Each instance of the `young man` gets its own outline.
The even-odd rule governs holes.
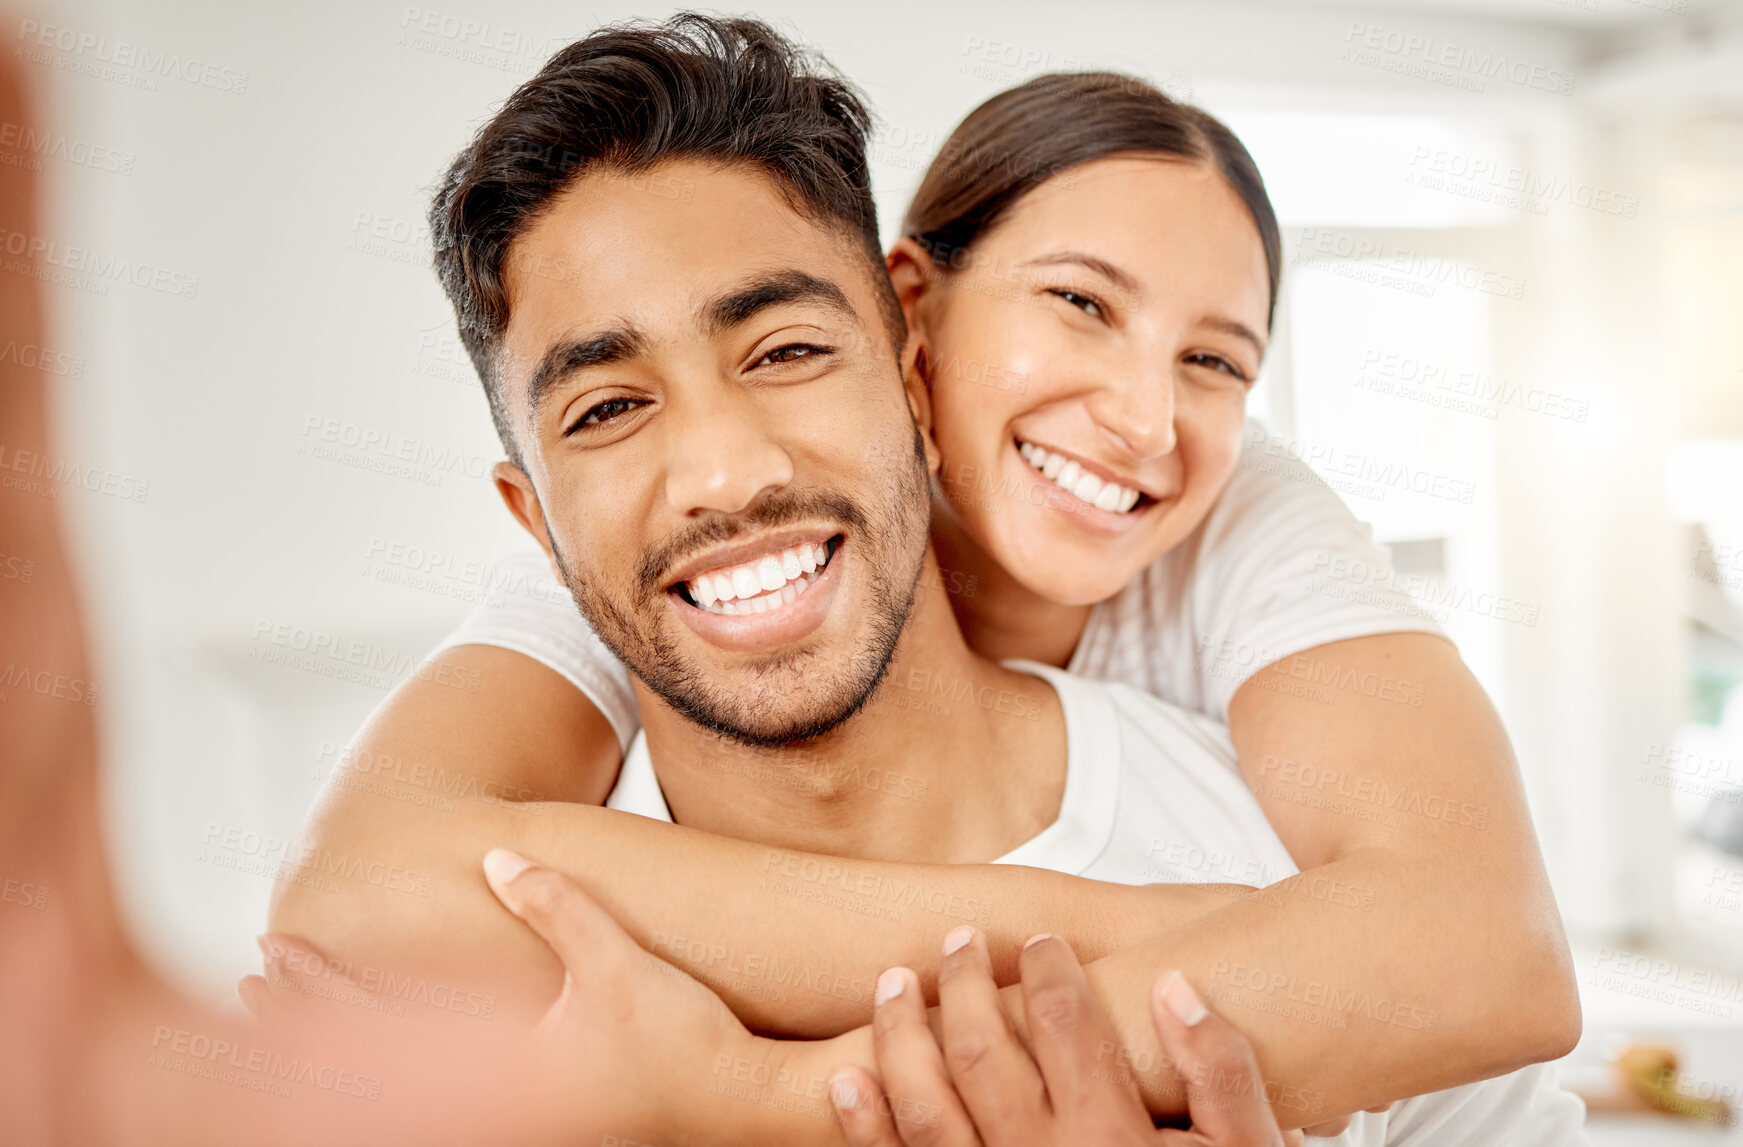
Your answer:
[[[759,23],[688,18],[664,29],[605,31],[567,48],[510,99],[450,170],[433,212],[440,270],[512,462],[498,468],[498,485],[604,642],[632,670],[646,737],[628,755],[611,802],[644,817],[566,803],[429,805],[335,784],[310,825],[307,850],[429,875],[428,898],[366,880],[282,885],[273,924],[332,953],[394,967],[435,965],[459,984],[508,984],[529,1009],[554,995],[562,972],[548,949],[495,906],[475,872],[484,849],[502,843],[575,875],[641,943],[690,967],[756,1029],[829,1036],[866,1021],[878,971],[915,963],[928,993],[940,939],[958,923],[979,924],[1005,983],[1024,937],[1046,930],[1070,940],[1119,1028],[1117,1059],[1157,1113],[1184,1109],[1158,1056],[1145,999],[1160,968],[1180,966],[1254,1042],[1278,1118],[1289,1127],[1508,1071],[1565,1052],[1565,955],[1530,923],[1498,944],[1514,963],[1449,982],[1408,957],[1407,930],[1445,928],[1432,904],[1408,905],[1399,931],[1337,942],[1365,921],[1298,881],[1238,899],[1226,886],[1145,886],[1174,851],[1214,853],[1246,883],[1270,883],[1297,871],[1234,769],[1225,730],[1141,694],[1036,666],[996,666],[967,648],[949,610],[928,539],[928,414],[923,386],[902,386],[902,321],[882,265],[864,161],[865,111],[854,96]],[[1390,1142],[1432,1125],[1437,1143],[1574,1142],[1579,1113],[1534,1071],[1409,1101],[1351,1127],[1351,1142]],[[348,771],[399,775],[421,749],[384,751],[381,729],[406,725],[393,698],[362,732]],[[840,1062],[871,1063],[864,1032],[788,1051],[790,1079],[821,1080]],[[938,720],[901,702],[911,681],[943,680],[975,701]],[[1495,981],[1516,975],[1550,984],[1529,1015],[1496,1006]],[[687,1082],[699,1105],[732,1091],[734,1064]],[[717,608],[723,578],[751,608]],[[864,783],[874,767],[904,784]]]

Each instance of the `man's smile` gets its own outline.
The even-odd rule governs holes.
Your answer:
[[[674,589],[691,604],[710,612],[732,616],[767,612],[792,603],[817,579],[828,564],[840,534],[820,542],[802,541],[782,548],[770,547],[758,557],[732,565],[721,565],[679,583]]]
[[[770,652],[809,634],[823,622],[840,581],[836,559],[845,543],[845,535],[820,527],[754,539],[716,550],[686,565],[707,567],[674,582],[667,590],[688,626],[710,644],[739,652]]]

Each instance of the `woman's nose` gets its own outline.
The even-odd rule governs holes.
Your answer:
[[[1089,411],[1100,430],[1117,446],[1136,460],[1144,461],[1170,453],[1176,446],[1174,387],[1172,378],[1165,372],[1146,372],[1100,387],[1089,401]]]

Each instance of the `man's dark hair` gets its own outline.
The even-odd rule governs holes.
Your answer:
[[[437,274],[456,310],[460,336],[485,387],[499,437],[512,462],[521,461],[497,369],[499,344],[508,321],[504,263],[512,243],[573,182],[596,169],[634,173],[675,158],[753,165],[773,177],[797,212],[840,228],[865,245],[891,339],[899,346],[904,334],[902,314],[885,275],[865,152],[871,113],[856,89],[821,60],[758,20],[681,13],[661,25],[637,23],[607,27],[557,52],[538,74],[516,90],[447,170],[429,215]]]

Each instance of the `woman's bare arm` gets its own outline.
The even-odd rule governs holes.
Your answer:
[[[578,804],[471,801],[445,811],[376,794],[334,793],[314,825],[314,842],[334,853],[391,862],[431,876],[428,897],[405,896],[354,880],[337,896],[289,886],[273,927],[308,936],[323,948],[406,962],[433,948],[481,983],[512,967],[533,998],[548,998],[561,976],[547,948],[497,909],[476,873],[478,858],[496,844],[514,847],[578,878],[645,947],[702,978],[754,1029],[825,1036],[867,1021],[876,974],[895,963],[915,967],[930,991],[944,932],[966,921],[986,930],[1000,977],[1010,981],[1021,940],[1036,930],[1063,934],[1086,961],[1110,957],[1091,971],[1118,1017],[1130,1016],[1139,1047],[1149,1038],[1143,994],[1162,963],[1180,967],[1254,1041],[1267,1077],[1320,1098],[1302,1122],[1502,1072],[1564,1053],[1578,1035],[1578,1014],[1564,942],[1499,723],[1451,648],[1435,638],[1396,636],[1328,646],[1311,654],[1356,686],[1313,713],[1280,714],[1270,702],[1291,696],[1254,680],[1235,698],[1236,742],[1270,816],[1306,871],[1261,895],[1220,885],[1131,888],[1005,865],[939,866],[857,861],[782,851]],[[451,706],[411,723],[394,700],[360,734],[359,751],[439,761],[458,744],[445,723],[460,719]],[[1421,707],[1361,692],[1371,672],[1420,688]],[[1336,760],[1349,780],[1345,799],[1299,766]],[[540,752],[535,712],[521,711],[516,752]],[[516,665],[498,658],[496,686],[509,690]]]
[[[1177,967],[1253,1042],[1280,1122],[1287,1129],[1565,1056],[1580,1036],[1580,1010],[1572,966],[1507,737],[1485,695],[1449,643],[1425,634],[1394,634],[1333,643],[1284,659],[1244,684],[1231,707],[1231,730],[1245,776],[1303,872],[1250,897],[1232,897],[1176,927],[1158,923],[1159,932],[1086,968],[1121,1033],[1108,1067],[1134,1076],[1154,1113],[1178,1111],[1179,1096],[1148,1021],[1143,993],[1162,968]],[[864,1062],[871,1037],[859,1030],[819,1047],[792,1049],[797,1060]],[[1021,994],[1007,987],[1005,1004],[1022,1024]],[[1151,888],[1162,899],[1176,889]]]

